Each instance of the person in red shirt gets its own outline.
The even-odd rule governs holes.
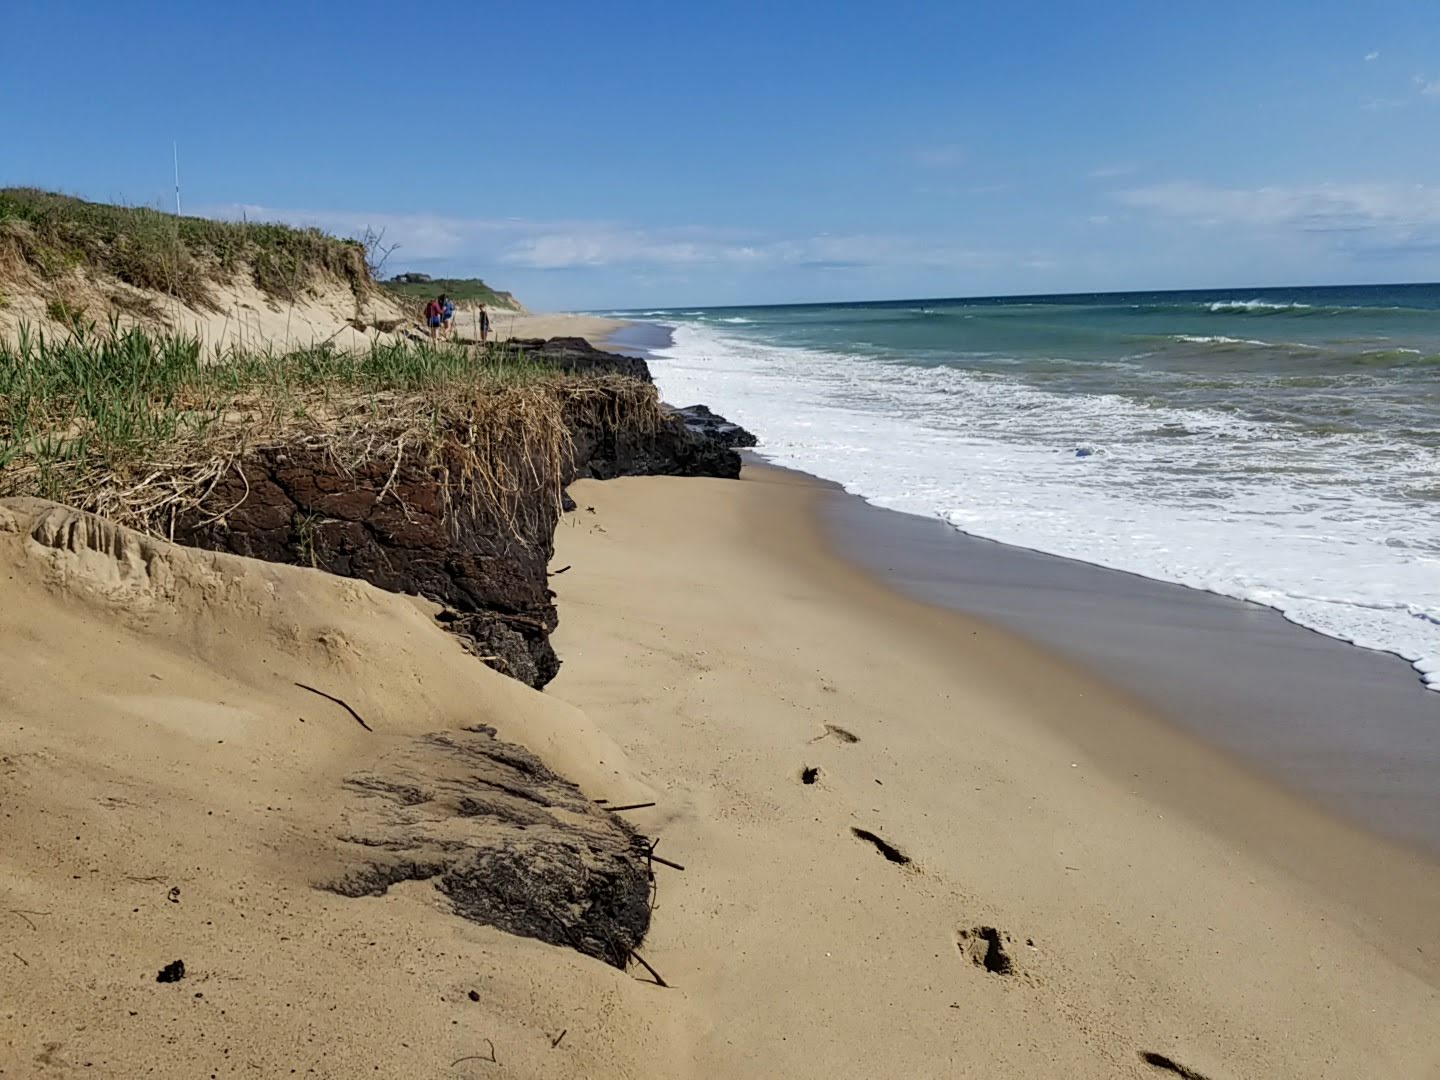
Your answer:
[[[439,298],[432,298],[426,306],[424,314],[432,342],[435,342],[444,321],[443,297]]]

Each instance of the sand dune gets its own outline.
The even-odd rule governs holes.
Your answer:
[[[436,745],[485,736],[462,729],[488,724],[597,796],[640,801],[647,793],[614,745],[573,708],[489,671],[434,625],[422,603],[322,573],[176,548],[49,504],[13,499],[0,507],[0,925],[4,994],[0,1006],[0,1075],[11,1076],[553,1076],[686,1076],[685,1049],[694,1024],[682,1001],[586,955],[462,920],[431,882],[400,882],[381,896],[347,897],[315,887],[363,872],[379,853],[417,858],[408,838],[418,828],[439,844],[460,832],[446,821],[445,800],[371,799],[346,778],[448,789],[458,778]],[[581,800],[555,812],[583,828],[605,829],[604,815]],[[342,706],[294,686],[298,681],[344,698],[373,730],[365,730]],[[186,966],[180,982],[157,983],[157,973],[176,959]]]

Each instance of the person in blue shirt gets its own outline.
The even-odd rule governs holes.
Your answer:
[[[454,326],[455,304],[443,293],[440,297],[442,312],[443,333],[446,338],[453,336]]]

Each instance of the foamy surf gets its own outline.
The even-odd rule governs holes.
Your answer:
[[[966,533],[1269,606],[1300,625],[1365,648],[1392,653],[1412,662],[1427,687],[1440,690],[1440,547],[1432,517],[1417,512],[1404,493],[1440,475],[1440,448],[1385,443],[1367,435],[1251,418],[1226,408],[1171,408],[1112,393],[1053,392],[998,370],[978,372],[952,366],[919,366],[850,351],[777,344],[746,332],[681,321],[674,329],[674,345],[657,353],[653,366],[667,401],[705,400],[759,435],[765,458],[830,479],[877,505],[943,519]]]
[[[1254,312],[1308,310],[1312,305],[1301,303],[1280,303],[1255,299],[1244,301],[1222,301],[1212,302],[1209,306],[1209,310],[1214,313],[1229,312]]]

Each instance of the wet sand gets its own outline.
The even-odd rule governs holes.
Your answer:
[[[1273,609],[969,536],[939,521],[879,508],[837,491],[823,511],[835,549],[911,596],[1005,626],[1101,675],[1189,733],[1237,757],[1286,786],[1369,828],[1440,855],[1440,694],[1424,689],[1410,665],[1399,658],[1349,645],[1290,623]]]

